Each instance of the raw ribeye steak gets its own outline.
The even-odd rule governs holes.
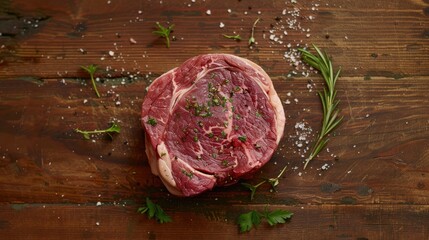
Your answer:
[[[159,176],[171,194],[182,196],[192,196],[211,189],[215,186],[229,185],[236,182],[243,177],[247,177],[269,161],[283,134],[285,122],[284,110],[270,78],[262,68],[249,60],[228,54],[208,54],[194,57],[159,77],[150,85],[142,106],[142,122],[146,135],[145,145],[152,173]]]

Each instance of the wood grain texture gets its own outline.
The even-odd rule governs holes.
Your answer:
[[[376,204],[367,206],[339,206],[335,205],[295,206],[286,207],[296,214],[291,221],[281,226],[277,226],[272,229],[267,225],[263,223],[255,230],[247,234],[239,234],[234,217],[249,207],[240,207],[231,212],[229,207],[218,205],[209,209],[194,205],[194,211],[184,211],[180,208],[175,209],[172,214],[175,222],[160,226],[156,222],[147,220],[145,216],[135,214],[135,206],[83,206],[69,205],[65,206],[47,205],[15,205],[1,208],[0,227],[1,232],[12,239],[156,239],[177,239],[191,237],[201,239],[326,239],[403,239],[411,236],[415,239],[428,239],[429,233],[426,224],[429,220],[429,208],[420,206],[382,205],[382,206]],[[284,209],[284,206],[269,206],[278,209]],[[31,220],[33,216],[38,216],[38,221]],[[18,231],[26,228],[25,232]]]
[[[109,239],[167,239],[191,237],[205,239],[428,239],[429,205],[429,2],[420,0],[362,1],[341,0],[312,2],[299,1],[295,6],[288,1],[188,1],[109,1],[43,1],[1,0],[0,8],[0,235],[10,239]],[[286,165],[288,169],[275,192],[270,192],[268,186],[261,187],[251,202],[247,190],[239,185],[216,189],[193,198],[177,198],[168,194],[159,179],[151,174],[144,151],[144,133],[140,125],[140,108],[147,87],[152,80],[194,55],[219,52],[230,53],[255,61],[263,67],[271,77],[282,101],[291,103],[285,105],[287,124],[280,146],[270,162],[248,182],[258,182],[262,178],[275,176]],[[321,107],[316,92],[323,88],[322,79],[314,73],[306,78],[284,58],[284,53],[311,42],[328,51],[337,67],[341,65],[343,72],[337,86],[343,123],[332,135],[328,151],[324,151],[303,171],[303,149],[296,146],[301,131],[294,124],[302,123],[311,128],[308,138],[312,140],[320,127]],[[263,209],[267,204],[271,208],[291,209],[295,214],[289,223],[273,229],[263,225],[247,234],[239,234],[235,221],[239,214],[254,208]],[[173,223],[160,225],[135,212],[147,195],[160,204],[173,218]],[[103,136],[94,137],[94,141],[84,140],[74,129],[99,129],[108,127],[112,120],[118,121],[123,129],[111,139]],[[171,48],[167,49],[162,40],[152,34],[156,21],[176,24]],[[95,63],[100,66],[98,87],[103,97],[96,98],[86,74],[79,66]],[[295,7],[300,9],[298,20],[301,29],[280,29],[291,20],[290,14],[282,14],[283,9],[291,10]],[[262,20],[256,27],[257,46],[249,49],[247,42],[252,24],[259,16]],[[270,30],[277,34],[288,31],[281,44],[269,40]],[[240,34],[244,41],[237,42],[221,37],[234,32]]]

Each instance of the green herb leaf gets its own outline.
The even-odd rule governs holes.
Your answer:
[[[241,36],[239,34],[233,35],[228,35],[224,34],[222,35],[226,38],[235,40],[240,41],[241,40]]]
[[[266,181],[268,181],[268,184],[269,182],[274,190],[275,188],[279,183],[279,179],[283,174],[285,171],[287,167],[288,166],[285,166],[280,173],[276,178],[270,178]]]
[[[149,208],[145,206],[143,207],[139,207],[137,211],[137,212],[142,214],[147,212]]]
[[[254,196],[255,193],[258,187],[262,185],[262,184],[266,182],[265,180],[255,185],[253,185],[246,183],[241,183],[242,185],[243,186],[250,190],[251,192],[251,194],[250,199],[253,200]]]
[[[163,223],[172,222],[171,218],[169,217],[159,205],[155,205],[156,207],[156,215],[155,215],[157,220],[161,223]]]
[[[148,198],[146,198],[146,204],[148,208],[148,218],[150,219],[154,217],[156,212],[156,205]]]
[[[250,190],[251,192],[251,194],[250,199],[253,200],[255,192],[256,192],[257,187],[254,186],[248,183],[241,183],[242,185],[243,186]]]
[[[172,220],[164,211],[159,205],[154,203],[148,198],[146,198],[146,206],[145,206],[138,208],[137,212],[142,214],[147,213],[148,218],[150,219],[155,218],[159,223],[163,223],[172,222]]]
[[[255,43],[256,41],[254,37],[254,31],[257,23],[259,22],[260,18],[258,18],[258,20],[257,18],[253,24],[251,31],[251,37],[249,38],[248,43],[249,46]]]
[[[260,214],[256,211],[252,210],[252,211],[240,215],[238,219],[238,223],[240,227],[240,232],[246,232],[251,230],[253,226],[257,227],[260,223],[261,221]]]
[[[246,143],[247,137],[243,135],[241,136],[239,136],[238,139],[242,142],[244,143],[245,141]]]
[[[251,191],[251,194],[250,199],[253,200],[255,193],[258,187],[267,182],[270,184],[275,191],[275,187],[279,184],[279,180],[280,178],[284,173],[287,167],[288,166],[285,166],[276,178],[271,178],[264,180],[259,183],[255,185],[252,185],[248,183],[241,183],[242,185]]]
[[[170,34],[172,31],[174,27],[174,24],[167,27],[162,26],[159,22],[156,22],[157,27],[158,29],[157,31],[153,31],[153,33],[161,37],[165,38],[166,42],[166,45],[168,49],[170,46]]]
[[[254,226],[256,227],[261,223],[263,219],[267,219],[266,220],[270,226],[273,226],[278,224],[282,224],[286,223],[286,220],[290,219],[293,215],[293,213],[289,211],[285,210],[275,210],[270,212],[265,209],[263,213],[253,210],[243,214],[239,215],[238,219],[238,223],[240,230],[241,233],[250,231]]]
[[[90,134],[96,134],[107,133],[111,138],[113,137],[109,134],[112,133],[120,133],[120,126],[116,123],[112,123],[111,127],[108,128],[103,130],[93,130],[89,131],[77,129],[74,130],[78,133],[81,133],[85,139],[90,139]]]
[[[157,120],[153,118],[149,117],[147,121],[147,125],[148,124],[152,126],[156,126],[157,124]]]
[[[268,222],[270,226],[273,226],[280,223],[284,223],[293,216],[293,213],[289,211],[285,210],[274,210],[276,211],[269,212],[265,212],[265,214],[264,215]]]
[[[317,56],[304,49],[298,49],[301,53],[303,61],[320,72],[325,82],[326,86],[323,91],[318,93],[322,104],[323,114],[322,126],[317,138],[316,142],[313,146],[309,156],[307,158],[304,166],[304,170],[309,162],[315,158],[326,145],[329,140],[328,135],[333,130],[341,123],[343,117],[339,115],[339,111],[337,107],[340,101],[336,99],[337,90],[336,92],[335,85],[340,73],[341,69],[334,73],[332,62],[326,52],[321,51],[317,46],[313,45],[313,47],[317,53]]]
[[[96,83],[95,82],[94,75],[97,70],[97,66],[95,65],[90,65],[86,66],[81,66],[82,70],[83,69],[90,74],[91,81],[95,92],[98,98],[99,97],[100,99],[100,95],[97,89]]]

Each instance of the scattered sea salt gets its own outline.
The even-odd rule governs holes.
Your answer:
[[[130,43],[135,44],[138,42],[133,38],[131,38],[129,39]]]
[[[326,164],[322,165],[321,169],[323,170],[327,170],[329,168],[329,164],[325,163]]]
[[[224,28],[225,26],[226,25],[222,22],[220,22],[219,26],[220,28]]]
[[[207,16],[208,15],[211,15],[211,10],[210,9],[206,11]]]

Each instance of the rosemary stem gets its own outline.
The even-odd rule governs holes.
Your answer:
[[[315,154],[316,149],[321,143],[323,138],[321,134],[319,133],[317,142],[313,145],[311,152],[311,154],[306,158],[305,163],[303,169],[306,169],[307,166],[310,161],[314,159],[317,155],[318,154]]]
[[[326,145],[329,139],[327,138],[329,133],[340,124],[342,117],[338,116],[338,110],[336,109],[339,101],[335,99],[336,97],[336,92],[335,87],[336,81],[340,73],[341,69],[335,74],[332,63],[332,62],[326,53],[313,45],[313,49],[318,53],[315,55],[304,49],[299,49],[302,55],[303,61],[318,70],[324,79],[326,85],[323,91],[319,92],[319,96],[322,104],[323,110],[322,126],[319,132],[316,143],[313,146],[309,156],[305,159],[304,169],[306,168],[310,161],[314,159],[322,150]]]

